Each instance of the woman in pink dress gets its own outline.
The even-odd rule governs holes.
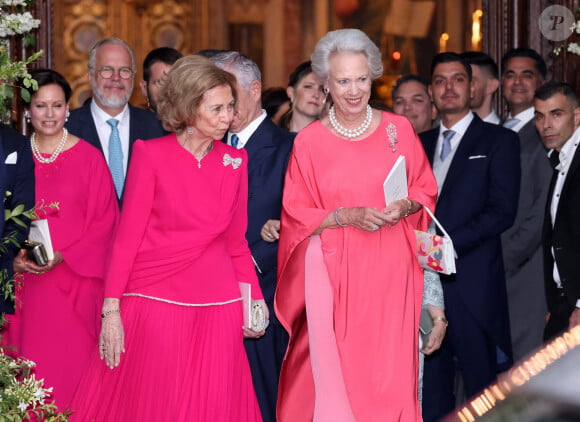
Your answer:
[[[55,257],[45,266],[39,266],[27,259],[23,251],[15,258],[15,270],[24,273],[22,288],[17,294],[16,314],[8,325],[7,333],[18,354],[36,362],[36,378],[45,378],[45,385],[54,387],[53,396],[61,411],[68,407],[98,339],[99,321],[99,308],[104,292],[104,275],[118,213],[118,207],[111,176],[102,154],[90,144],[67,132],[64,126],[68,113],[68,103],[72,89],[61,75],[51,70],[36,70],[31,73],[39,87],[27,105],[25,115],[34,129],[30,140],[35,163],[35,196],[39,217],[47,219]],[[58,202],[58,209],[47,207]]]
[[[427,229],[428,220],[421,205],[433,208],[437,190],[436,183],[420,142],[406,118],[372,109],[368,104],[372,81],[382,74],[381,56],[377,48],[365,34],[355,28],[330,32],[319,41],[312,56],[312,68],[323,82],[334,103],[327,116],[305,128],[297,135],[285,182],[279,254],[280,271],[275,303],[279,318],[290,334],[290,342],[282,370],[279,389],[278,418],[280,422],[323,421],[343,422],[365,421],[420,421],[417,392],[418,348],[418,328],[423,289],[423,272],[416,261],[414,229]],[[382,184],[400,155],[405,155],[409,197],[386,204]]]
[[[238,281],[251,284],[253,297],[265,307],[246,239],[248,186],[246,151],[232,148],[221,142],[233,118],[236,101],[235,83],[232,75],[216,67],[205,57],[190,56],[179,59],[167,75],[159,97],[158,112],[166,129],[175,132],[162,138],[135,142],[126,186],[121,219],[114,243],[102,310],[100,345],[73,401],[74,421],[184,421],[245,422],[261,420],[243,342],[243,335],[257,337],[265,333],[244,328]]]

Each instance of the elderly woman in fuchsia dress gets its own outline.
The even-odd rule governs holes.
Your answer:
[[[246,282],[252,286],[253,297],[265,307],[246,239],[248,187],[246,151],[232,148],[221,141],[233,118],[236,101],[235,81],[232,75],[218,68],[202,56],[188,56],[177,61],[167,76],[159,97],[158,112],[166,128],[174,132],[164,137],[135,143],[128,176],[121,219],[114,243],[111,262],[106,280],[99,348],[72,404],[75,421],[148,421],[187,422],[191,421],[242,422],[262,421],[242,340],[244,336],[259,337],[265,333],[242,328],[243,319],[238,282]]]

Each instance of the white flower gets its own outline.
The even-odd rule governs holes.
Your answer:
[[[19,410],[23,412],[27,409],[28,405],[28,404],[24,402],[20,402],[18,405]]]
[[[574,42],[567,45],[567,51],[577,55],[580,55],[580,45],[577,43]]]

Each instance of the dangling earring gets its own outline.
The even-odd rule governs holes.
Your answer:
[[[65,122],[68,122],[68,119],[70,115],[70,111],[67,111],[65,117]]]
[[[25,111],[24,114],[25,119],[28,124],[30,124],[31,121],[29,112],[27,111]]]
[[[187,129],[187,134],[190,135],[193,133],[193,127],[188,126]]]

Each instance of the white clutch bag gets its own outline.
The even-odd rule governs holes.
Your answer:
[[[244,327],[249,328],[256,332],[264,331],[268,326],[269,322],[266,318],[262,304],[252,299],[251,292],[251,284],[247,283],[239,282],[239,285],[242,299],[243,313]]]

